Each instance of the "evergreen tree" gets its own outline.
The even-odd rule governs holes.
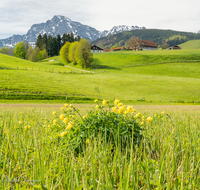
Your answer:
[[[59,33],[57,36],[58,52],[59,52],[62,46],[61,37]]]
[[[42,49],[42,35],[40,33],[37,38],[36,45],[39,49]]]
[[[47,51],[49,56],[53,56],[53,42],[52,37],[50,34],[48,37],[48,45],[47,43],[48,48]]]
[[[68,42],[72,42],[71,43],[75,41],[74,38],[74,34],[72,32],[70,35],[70,41]]]
[[[48,40],[46,32],[43,36],[42,43],[42,49],[48,49],[47,44],[49,43],[47,42]]]
[[[54,57],[56,54],[56,57],[59,53],[59,51],[57,39],[56,37],[53,37],[52,43],[53,49],[52,48],[53,53],[52,53]]]

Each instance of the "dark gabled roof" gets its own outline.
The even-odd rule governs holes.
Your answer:
[[[140,45],[140,46],[153,47],[157,48],[157,44],[156,46],[155,42],[146,40],[141,40]]]
[[[91,50],[103,50],[103,49],[95,45],[93,45],[92,47],[91,45]]]

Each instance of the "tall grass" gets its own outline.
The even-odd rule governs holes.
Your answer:
[[[144,137],[139,146],[132,146],[133,139],[127,143],[127,147],[121,147],[119,143],[113,150],[113,145],[106,137],[106,132],[91,140],[87,143],[83,143],[83,151],[79,154],[73,149],[68,149],[73,144],[73,140],[66,141],[55,135],[57,131],[52,131],[51,127],[47,127],[55,119],[51,112],[44,110],[35,109],[31,111],[24,109],[23,113],[13,110],[0,111],[0,173],[1,179],[0,188],[3,189],[101,189],[198,189],[200,185],[199,172],[200,155],[199,146],[200,141],[199,128],[199,122],[200,117],[198,112],[187,112],[179,110],[163,114],[148,111],[144,113],[145,118],[152,116],[153,122],[146,122],[143,133]],[[139,123],[142,121],[142,115],[135,120]],[[58,115],[62,112],[56,110]]]

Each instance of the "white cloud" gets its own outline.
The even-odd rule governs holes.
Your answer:
[[[120,25],[131,25],[144,26],[148,28],[169,29],[175,30],[197,32],[200,28],[200,14],[199,10],[200,4],[199,0],[157,0],[126,0],[122,1],[110,0],[103,0],[99,1],[89,0],[59,0],[55,1],[39,0],[5,0],[0,2],[0,10],[1,14],[0,21],[0,39],[5,38],[6,34],[8,38],[12,34],[25,34],[32,25],[38,23],[45,22],[50,19],[55,15],[61,15],[69,17],[71,19],[93,27],[99,30],[111,29],[113,26]]]

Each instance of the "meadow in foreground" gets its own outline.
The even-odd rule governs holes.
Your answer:
[[[95,99],[96,107],[86,112],[80,112],[76,106],[66,104],[59,110],[52,111],[42,110],[24,110],[20,112],[13,110],[0,112],[0,170],[1,179],[0,188],[3,189],[116,189],[198,189],[200,185],[199,172],[200,153],[199,146],[200,141],[199,128],[199,122],[200,117],[198,112],[183,112],[179,111],[168,113],[163,112],[155,113],[148,111],[143,114],[139,113],[131,106],[125,106],[117,99],[113,104],[105,100],[102,103]]]

